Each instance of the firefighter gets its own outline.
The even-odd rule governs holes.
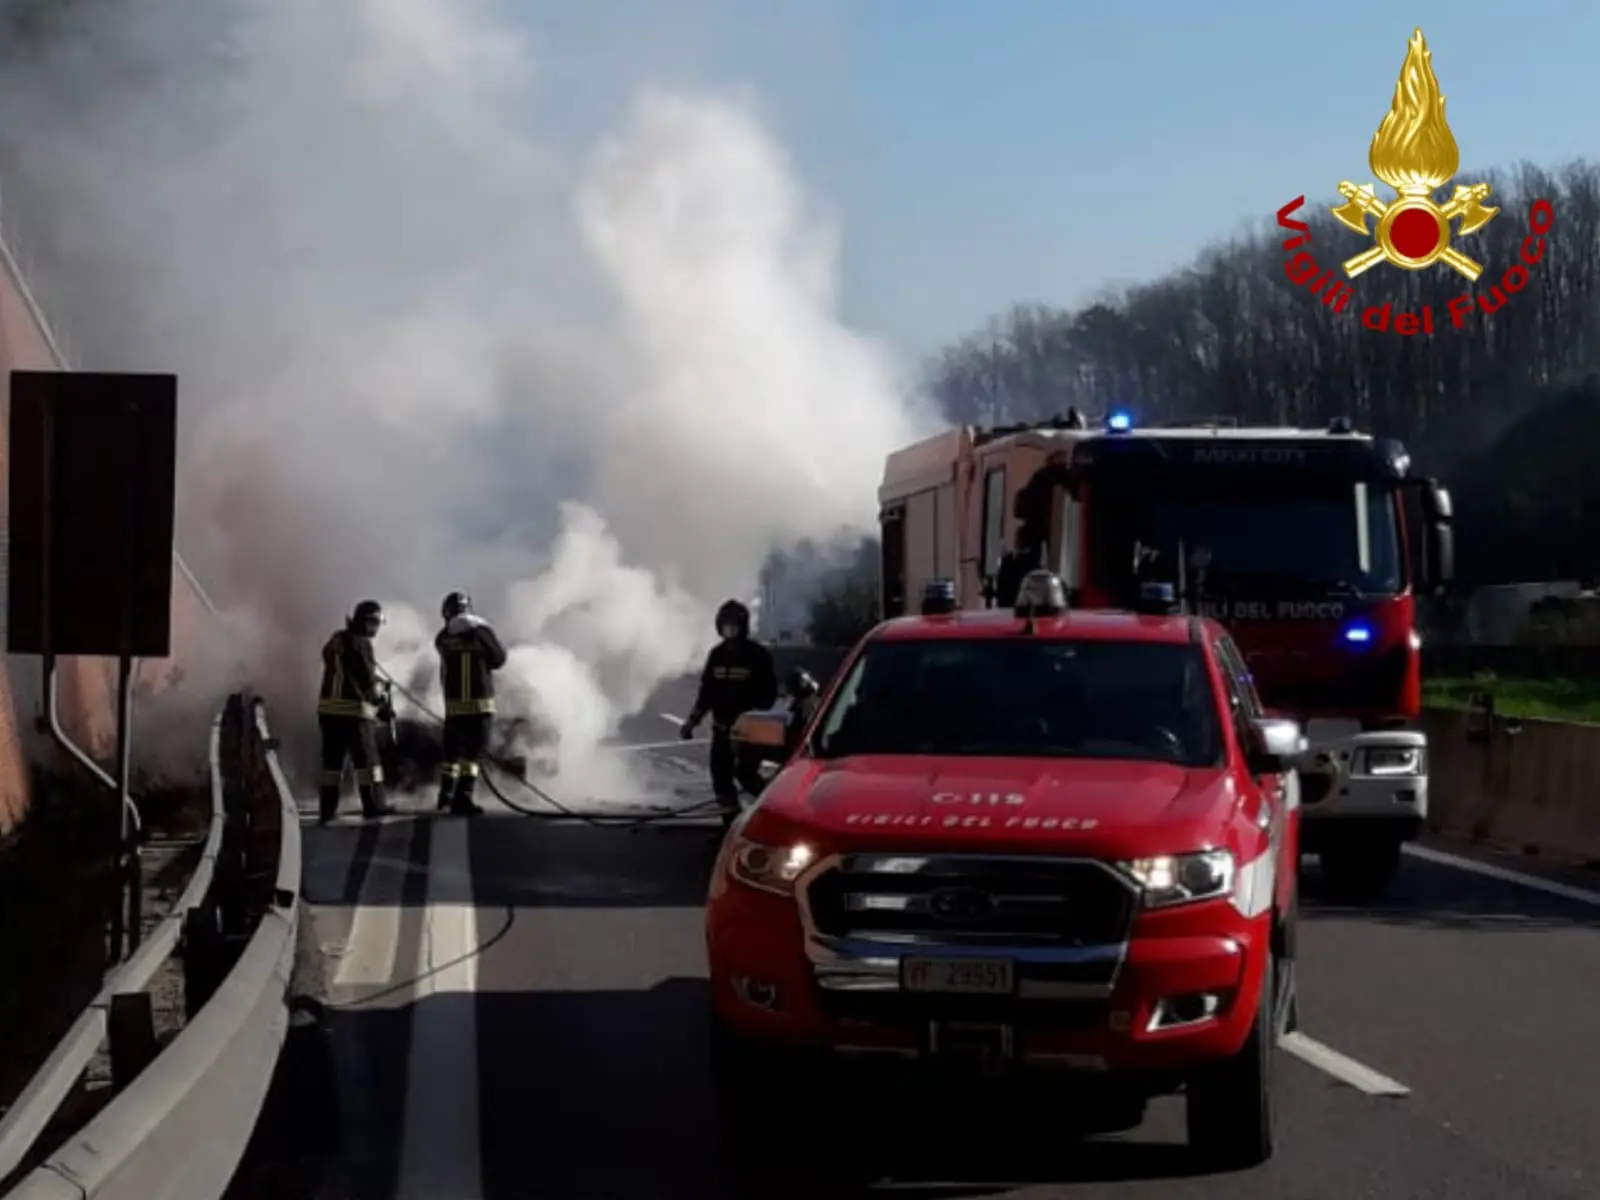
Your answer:
[[[372,640],[385,619],[381,606],[376,600],[362,600],[347,618],[344,628],[334,633],[322,648],[323,673],[317,709],[321,738],[321,775],[319,823],[326,824],[337,816],[346,762],[353,762],[363,814],[368,818],[380,817],[394,811],[386,802],[383,773],[375,736],[376,722],[392,720],[393,710],[387,687],[378,677]]]
[[[487,750],[495,706],[493,674],[505,665],[508,654],[490,624],[472,611],[472,599],[463,591],[452,591],[444,600],[440,611],[445,625],[434,641],[440,657],[440,673],[445,699],[444,750],[437,809],[465,816],[479,815],[483,810],[474,800],[481,758]]]
[[[755,795],[763,786],[752,764],[747,771],[738,763],[731,737],[731,726],[742,712],[773,707],[777,696],[775,665],[770,651],[750,637],[751,618],[747,606],[731,598],[720,607],[716,615],[716,628],[722,640],[708,653],[694,707],[682,726],[680,735],[686,740],[693,737],[698,724],[709,714],[713,722],[709,764],[713,792],[727,822],[739,813],[738,798],[741,784]]]

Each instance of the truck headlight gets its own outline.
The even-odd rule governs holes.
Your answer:
[[[1122,862],[1120,867],[1140,885],[1144,906],[1161,907],[1215,898],[1231,893],[1235,874],[1235,861],[1231,852],[1224,848],[1181,855],[1153,857]]]
[[[815,852],[803,842],[785,846],[774,846],[737,836],[728,859],[728,870],[732,878],[745,885],[779,895],[792,895],[795,881],[815,859]]]
[[[1372,747],[1361,750],[1356,763],[1356,774],[1371,776],[1390,777],[1421,775],[1425,769],[1425,751],[1416,747]]]

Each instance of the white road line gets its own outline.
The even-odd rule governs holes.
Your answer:
[[[386,986],[394,981],[399,948],[401,907],[404,880],[415,823],[386,824],[381,830],[363,877],[358,903],[353,912],[348,941],[332,981],[334,987],[357,986],[361,987]]]
[[[1472,873],[1589,906],[1600,907],[1600,892],[1581,888],[1423,846],[1408,844],[1403,847],[1404,853],[1420,860]]]
[[[482,1200],[476,1005],[478,929],[471,887],[467,821],[441,822],[433,826],[428,905],[425,910],[413,1009],[402,1144],[396,1200]]]
[[[1309,1065],[1368,1095],[1383,1097],[1402,1097],[1410,1094],[1410,1089],[1405,1085],[1298,1032],[1281,1035],[1278,1043],[1280,1048]]]
[[[674,714],[662,711],[657,714],[662,719],[669,723],[681,726],[684,722],[684,719]]]
[[[620,752],[629,752],[666,749],[700,745],[705,743],[709,739],[701,738],[677,739],[668,741],[620,744],[610,748]]]

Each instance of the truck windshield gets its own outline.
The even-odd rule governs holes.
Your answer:
[[[817,756],[898,755],[1101,758],[1161,761],[1192,767],[1216,765],[1223,745],[1207,665],[1199,646],[1188,644],[1058,640],[1020,637],[1002,639],[881,640],[870,643],[859,657],[819,723],[812,747]]]
[[[1179,474],[1169,478],[1094,481],[1088,509],[1090,546],[1100,575],[1114,593],[1132,594],[1140,560],[1160,578],[1176,580],[1180,565],[1192,584],[1196,566],[1202,567],[1207,594],[1261,599],[1399,594],[1405,583],[1394,491],[1378,483],[1236,477],[1219,479]]]

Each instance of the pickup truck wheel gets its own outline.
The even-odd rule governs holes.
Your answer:
[[[1280,924],[1275,936],[1275,964],[1277,980],[1276,1015],[1275,1031],[1278,1036],[1296,1031],[1299,1026],[1297,976],[1298,891],[1296,891],[1287,913],[1280,918]]]
[[[1388,889],[1399,868],[1401,853],[1401,838],[1373,830],[1364,836],[1331,840],[1320,853],[1322,871],[1329,893],[1336,899],[1355,902],[1368,902],[1381,898]]]
[[[1209,1167],[1237,1171],[1261,1165],[1272,1156],[1274,1145],[1271,1083],[1277,1021],[1276,963],[1269,961],[1255,1018],[1245,1043],[1233,1057],[1200,1071],[1188,1081],[1186,1092],[1186,1124],[1190,1150]]]

